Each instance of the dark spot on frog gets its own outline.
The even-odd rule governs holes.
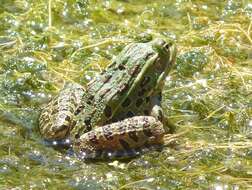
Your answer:
[[[130,75],[133,76],[139,72],[139,67],[140,69],[139,65],[140,67],[139,63],[138,65],[135,65],[129,72]]]
[[[144,129],[143,132],[145,136],[150,137],[152,136],[152,133],[150,129]]]
[[[112,110],[110,106],[106,105],[105,110],[104,108],[104,113],[107,118],[110,118],[112,115]]]
[[[119,141],[123,148],[127,150],[130,149],[130,145],[124,140],[123,139],[119,139]]]
[[[112,89],[108,88],[107,89],[103,89],[100,93],[100,98],[102,98]]]
[[[122,107],[126,107],[130,105],[131,104],[131,100],[128,98],[127,97],[123,103],[122,102]]]
[[[118,129],[120,133],[121,136],[122,134],[122,136],[126,134],[126,128],[123,124],[123,122],[119,127],[119,129]]]
[[[93,131],[92,131],[88,133],[89,140],[93,143],[96,144],[98,144],[98,140],[97,137]]]
[[[77,122],[76,120],[72,120],[71,124],[71,128],[75,126]]]
[[[58,109],[53,109],[51,113],[51,115],[54,115],[58,113]]]
[[[127,91],[128,87],[129,87],[127,83],[122,84],[119,88],[119,91],[118,91],[120,95],[123,95],[124,92]]]
[[[121,63],[118,67],[119,70],[124,70],[125,68],[126,67],[122,64]]]
[[[66,121],[70,122],[71,121],[71,117],[68,115],[66,115],[65,120]]]
[[[103,133],[104,137],[108,140],[113,140],[113,133],[110,127],[110,125],[106,125],[108,126],[105,126],[101,129],[103,129]]]
[[[148,76],[145,76],[143,80],[140,85],[142,87],[146,86],[150,81],[152,79]]]
[[[66,131],[69,127],[69,126],[64,124],[57,127],[57,132],[59,133],[64,131],[68,132]]]
[[[84,123],[86,127],[85,132],[91,131],[92,130],[91,123],[91,117],[88,117],[84,119]]]
[[[115,68],[114,67],[116,63],[116,61],[114,59],[110,65],[108,65],[107,69],[111,68]],[[104,70],[104,71],[101,72],[104,73],[108,70]]]
[[[143,103],[143,99],[142,98],[138,98],[136,101],[136,107],[140,107],[142,104]]]
[[[93,94],[92,96],[91,94],[88,98],[87,102],[86,100],[87,104],[91,105],[94,98]]]
[[[136,115],[132,112],[132,111],[128,111],[127,113],[127,117],[132,117]]]
[[[80,148],[80,152],[83,153],[86,151],[84,148]]]
[[[144,123],[145,124],[143,124],[145,128],[149,127],[150,126],[149,119],[148,117],[144,117],[143,119]]]
[[[130,131],[128,134],[130,138],[134,140],[136,143],[138,141],[138,137],[136,133],[136,131]]]
[[[92,101],[90,100],[88,100],[85,102],[89,105],[93,104],[92,103]]]
[[[84,106],[79,106],[74,113],[74,115],[77,115],[83,110]]]
[[[58,101],[55,101],[58,99],[56,98],[53,102],[53,107],[57,107],[58,105]]]

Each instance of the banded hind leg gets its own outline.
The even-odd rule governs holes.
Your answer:
[[[139,150],[141,153],[141,148],[144,147],[158,145],[163,145],[163,137],[165,132],[163,128],[163,124],[155,118],[151,116],[133,116],[135,117],[128,118],[121,121],[95,128],[91,131],[84,134],[78,139],[73,143],[73,147],[74,151],[83,158],[94,158],[98,159],[112,157],[121,157],[119,158],[126,157],[135,156],[133,151]]]
[[[64,86],[64,87],[59,93],[56,97],[54,97],[42,111],[40,115],[39,122],[39,127],[41,135],[47,140],[58,140],[66,138],[69,134],[70,131],[74,124],[73,118],[75,112],[78,108],[80,106],[81,98],[84,95],[85,91],[81,85],[74,83],[69,83]]]

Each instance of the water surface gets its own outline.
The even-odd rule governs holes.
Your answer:
[[[0,143],[0,189],[147,189],[207,189],[220,190],[229,189],[236,190],[252,188],[252,36],[251,32],[252,22],[252,3],[248,0],[206,1],[194,0],[137,0],[108,0],[104,1],[86,0],[0,0]],[[177,127],[176,132],[178,136],[173,139],[171,146],[166,148],[161,152],[153,152],[129,161],[113,161],[85,163],[60,151],[45,146],[38,132],[37,125],[37,117],[41,107],[69,81],[75,81],[85,86],[96,74],[103,70],[113,57],[127,44],[133,41],[146,41],[159,37],[177,44],[178,50],[176,65],[167,79],[163,94],[164,98],[162,103],[166,114]]]

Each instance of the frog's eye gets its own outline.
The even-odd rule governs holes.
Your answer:
[[[168,51],[169,51],[170,45],[171,44],[166,43],[168,44],[165,44],[164,48]]]
[[[172,45],[172,43],[167,43],[163,46],[165,50],[169,53],[170,53],[170,49]]]

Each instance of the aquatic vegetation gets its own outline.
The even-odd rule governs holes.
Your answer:
[[[162,0],[151,1],[147,0],[131,1],[108,0],[104,1],[94,0],[36,0],[7,0],[0,3],[0,147],[0,189],[18,188],[23,189],[155,189],[247,189],[252,188],[252,60],[251,52],[252,44],[252,4],[248,1],[229,0],[225,1],[199,1],[182,0],[166,1]],[[161,152],[152,152],[130,161],[114,161],[90,163],[83,163],[62,150],[55,150],[45,145],[37,131],[37,115],[44,104],[68,81],[75,81],[85,86],[97,73],[104,69],[111,59],[127,44],[133,41],[148,41],[156,37],[160,37],[177,44],[178,50],[178,59],[171,74],[166,80],[163,103],[166,115],[175,126],[175,134],[166,136],[168,146]]]

